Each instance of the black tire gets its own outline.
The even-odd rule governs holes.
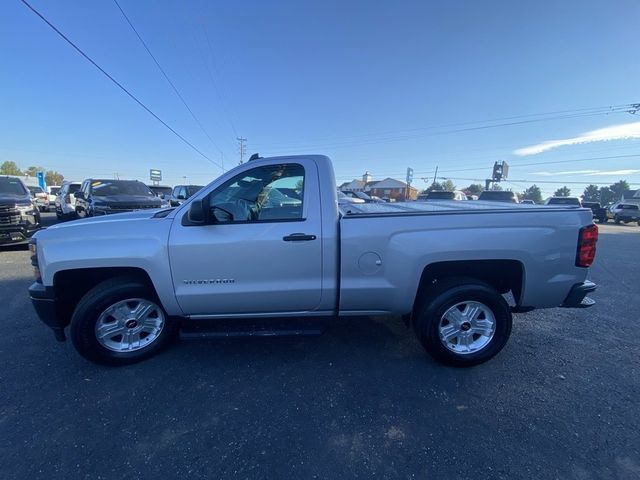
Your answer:
[[[620,220],[618,216],[616,215],[614,218],[614,223],[619,225],[620,224]]]
[[[430,286],[432,290],[417,308],[414,323],[414,328],[419,340],[427,352],[436,360],[447,365],[459,367],[468,367],[484,363],[500,352],[508,340],[512,329],[512,314],[509,306],[500,293],[489,285],[471,278],[456,277],[440,281]],[[458,303],[466,301],[473,301],[480,302],[490,309],[495,318],[495,331],[490,341],[477,352],[463,354],[454,352],[445,346],[440,338],[439,329],[440,321],[445,312]]]
[[[95,363],[106,365],[125,365],[141,361],[154,355],[167,346],[176,335],[178,324],[177,320],[170,317],[164,311],[154,292],[142,282],[129,277],[117,277],[102,282],[85,294],[77,305],[71,319],[70,336],[73,344],[77,351],[85,358]],[[100,344],[96,336],[95,327],[101,313],[107,308],[115,303],[130,298],[139,298],[148,300],[155,303],[164,313],[165,323],[158,337],[150,344],[138,350],[127,352],[121,352],[113,351]]]

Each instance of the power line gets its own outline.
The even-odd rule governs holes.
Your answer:
[[[90,57],[65,35],[38,11],[25,0],[19,0],[24,4],[35,14],[39,17],[52,29],[79,53],[132,99],[141,107],[156,119],[182,141],[201,156],[215,165],[219,167],[221,166],[205,154],[170,126],[127,89],[119,82],[101,67]]]
[[[518,167],[532,166],[561,164],[579,162],[603,160],[610,160],[626,158],[635,158],[640,157],[640,154],[626,154],[628,155],[607,156],[582,158],[567,160],[562,160],[539,162],[524,163],[520,164],[518,163],[509,165],[511,169]],[[454,173],[478,171],[489,171],[492,166],[488,166],[484,167],[479,167],[459,169],[443,170],[439,170],[440,173]],[[421,171],[415,170],[414,175],[425,175],[433,173],[429,170],[425,170]],[[378,174],[384,176],[401,176],[405,174],[396,172],[394,173],[390,173]],[[351,175],[341,175],[337,178],[349,178],[354,177]]]
[[[164,69],[150,50],[148,46],[120,5],[117,0],[113,0],[123,16],[143,46],[158,68],[177,96],[191,115],[194,120],[217,151],[222,154],[222,151],[213,140],[193,111],[189,106],[175,85],[169,77]]]
[[[296,147],[289,146],[279,150],[280,153],[293,150],[323,148],[345,148],[364,145],[371,145],[426,137],[458,133],[510,126],[521,125],[546,121],[576,118],[605,115],[616,113],[631,113],[636,104],[627,104],[620,106],[613,106],[606,109],[600,108],[585,112],[579,112],[563,115],[547,116],[544,118],[536,118],[524,120],[473,126],[473,127],[458,128],[440,131],[373,139],[358,141],[349,141],[333,143],[325,143],[301,145]],[[444,126],[435,126],[396,132],[397,133],[408,133],[414,131],[418,131],[444,128]],[[469,124],[469,122],[465,122],[460,124],[449,124],[453,126]],[[271,146],[271,149],[276,149],[278,146]],[[372,136],[376,134],[368,134],[365,136]],[[473,124],[486,122],[479,121]]]

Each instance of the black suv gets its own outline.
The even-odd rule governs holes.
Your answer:
[[[192,196],[204,187],[197,185],[178,185],[174,187],[173,192],[170,198],[170,202],[171,206],[178,206],[182,204],[185,200]]]
[[[26,242],[40,227],[40,212],[33,202],[30,192],[19,178],[4,176],[0,176],[0,245],[20,243]]]
[[[81,190],[75,193],[76,202],[75,207],[78,217],[82,218],[101,215],[128,212],[145,209],[157,209],[163,207],[163,201],[159,198],[143,183],[139,181],[131,180],[87,179],[82,184]]]
[[[606,223],[607,219],[606,208],[604,208],[597,202],[583,201],[582,204],[583,207],[588,208],[592,210],[593,219],[598,221],[600,223]]]

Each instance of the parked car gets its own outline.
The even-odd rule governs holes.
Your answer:
[[[174,187],[174,188],[171,196],[169,200],[171,206],[179,206],[186,200],[195,194],[203,188],[203,186],[197,185],[178,185]]]
[[[535,202],[533,200],[529,199],[524,199],[520,201],[520,203],[525,204],[530,204],[535,205]]]
[[[616,224],[636,222],[637,221],[640,226],[640,208],[638,204],[618,202],[611,205],[607,213],[607,217],[613,220]]]
[[[363,199],[356,197],[348,195],[344,192],[343,192],[339,190],[337,192],[337,199],[339,204],[344,205],[354,204],[358,204],[367,203]]]
[[[149,188],[155,195],[164,200],[165,199],[167,200],[171,197],[173,189],[169,186],[152,185],[148,185]]]
[[[384,203],[384,200],[378,197],[374,196],[370,196],[364,192],[359,192],[345,191],[343,194],[349,197],[363,200],[366,203]]]
[[[553,196],[546,199],[544,205],[571,205],[580,207],[582,204],[580,199],[576,197],[557,196]]]
[[[593,215],[593,219],[598,221],[600,223],[607,223],[607,209],[602,207],[598,202],[583,201],[582,204],[583,207],[591,209]]]
[[[35,204],[30,191],[24,184],[20,178],[8,176],[0,176],[0,245],[23,243],[29,239],[41,226],[41,219],[39,210]]]
[[[48,210],[49,203],[48,200],[48,196],[46,192],[42,188],[38,186],[29,186],[27,187],[31,195],[35,204],[39,210],[39,211],[43,212]]]
[[[516,203],[520,203],[516,192],[509,191],[485,190],[479,195],[479,200],[490,201],[505,202]]]
[[[47,211],[55,210],[55,202],[60,189],[60,186],[47,186],[48,202],[47,207]]]
[[[81,218],[147,209],[158,209],[169,204],[159,198],[142,182],[134,180],[88,179],[83,182],[80,190],[75,193],[76,204],[75,208],[77,215]]]
[[[264,158],[244,163],[227,172],[177,208],[151,212],[145,211],[55,225],[36,234],[31,246],[41,278],[30,287],[30,296],[41,320],[53,329],[58,340],[64,340],[67,326],[76,351],[93,362],[124,365],[151,356],[167,345],[178,329],[201,337],[212,323],[216,329],[220,319],[287,319],[285,329],[290,331],[310,319],[372,315],[401,315],[412,325],[422,346],[439,362],[468,367],[488,360],[501,350],[510,336],[513,312],[552,307],[587,307],[596,302],[585,296],[597,287],[586,279],[595,254],[598,231],[588,210],[557,206],[544,212],[501,204],[454,202],[436,206],[428,202],[338,205],[333,170],[329,158],[317,155]],[[263,202],[270,191],[296,190],[299,202],[283,204]],[[509,305],[503,295],[510,292],[513,305]]]
[[[467,196],[463,192],[459,191],[431,191],[431,192],[419,194],[416,201],[446,200],[453,200],[460,201],[467,200]]]
[[[55,201],[55,209],[57,220],[67,220],[77,218],[76,209],[76,204],[75,193],[79,191],[81,187],[81,183],[79,182],[64,181],[59,191]]]

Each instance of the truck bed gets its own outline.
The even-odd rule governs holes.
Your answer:
[[[453,213],[486,213],[536,211],[536,212],[578,209],[582,207],[570,205],[536,205],[489,201],[467,201],[441,200],[441,201],[377,203],[369,203],[340,205],[340,209],[343,215],[348,216],[379,215],[418,214]]]

